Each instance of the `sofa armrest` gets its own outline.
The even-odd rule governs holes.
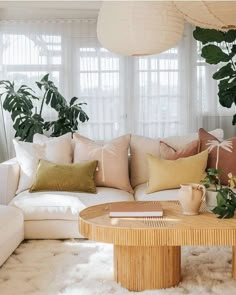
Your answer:
[[[7,205],[14,197],[15,196],[18,185],[20,174],[20,167],[15,157],[12,159],[2,163],[0,163],[0,204],[2,204]]]

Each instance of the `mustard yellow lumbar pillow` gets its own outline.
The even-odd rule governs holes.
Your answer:
[[[180,158],[176,160],[167,160],[161,159],[150,154],[147,154],[148,163],[149,167],[149,180],[148,184],[147,193],[151,193],[162,190],[169,189],[179,188],[181,183],[199,183],[205,176],[205,171],[207,164],[208,155],[208,151],[204,151],[196,155],[185,158]]]
[[[33,184],[30,189],[30,192],[43,191],[62,191],[83,192],[96,193],[96,186],[94,178],[95,171],[97,166],[97,161],[92,161],[74,164],[58,164],[43,160],[40,160],[37,170],[36,174],[36,178]]]

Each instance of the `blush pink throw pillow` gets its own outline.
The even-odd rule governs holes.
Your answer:
[[[199,146],[199,142],[200,141],[196,140],[189,143],[182,148],[177,150],[173,148],[173,147],[162,141],[160,141],[160,150],[161,158],[168,160],[175,160],[180,158],[184,158],[195,155],[198,153]]]
[[[97,186],[103,186],[116,188],[133,193],[133,190],[130,184],[129,178],[128,167],[128,151],[130,143],[130,135],[125,135],[112,140],[104,144],[100,144],[92,140],[82,136],[76,133],[73,137],[75,143],[74,154],[74,163],[77,163],[85,161],[98,160],[98,170],[95,175],[95,181]]]

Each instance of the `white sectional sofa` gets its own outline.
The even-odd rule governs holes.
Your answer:
[[[0,205],[0,231],[1,235],[0,242],[0,267],[5,261],[18,246],[22,241],[24,238],[24,218],[23,213],[19,209],[8,206]]]
[[[157,200],[175,200],[177,197],[177,189],[167,190],[146,194],[147,168],[147,164],[143,165],[146,153],[151,153],[158,154],[158,144],[159,140],[149,139],[139,136],[131,136],[130,148],[131,154],[129,163],[130,169],[130,177],[134,192],[133,194],[119,189],[107,187],[97,187],[97,194],[83,193],[45,191],[31,193],[27,190],[16,195],[20,174],[20,167],[15,158],[0,164],[0,204],[5,204],[19,209],[23,212],[24,218],[24,239],[57,239],[76,238],[80,237],[78,226],[78,216],[80,211],[85,208],[92,205],[109,202],[124,201]],[[172,137],[164,140],[173,145],[177,148],[197,138],[197,134],[193,134],[185,137]],[[223,138],[223,130],[216,130],[214,134],[219,138]]]
[[[85,193],[61,192],[40,192],[30,193],[28,190],[15,195],[19,179],[19,175],[20,168],[16,160],[11,160],[0,164],[0,174],[2,182],[1,191],[0,195],[1,199],[11,206],[20,209],[24,215],[24,239],[57,239],[76,238],[81,237],[78,228],[78,215],[81,210],[89,206],[109,202],[125,201],[144,200],[160,200],[175,199],[177,195],[177,190],[168,190],[150,194],[145,194],[146,184],[138,185],[135,189],[133,194],[118,189],[105,187],[98,187],[96,194]]]

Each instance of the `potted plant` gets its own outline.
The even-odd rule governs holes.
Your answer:
[[[201,181],[207,189],[206,198],[206,204],[208,211],[212,212],[218,215],[218,218],[232,218],[236,209],[236,194],[233,190],[236,184],[236,176],[233,176],[231,173],[228,175],[229,179],[229,185],[224,187],[221,183],[220,178],[222,171],[212,168],[207,170],[207,176]]]
[[[77,103],[78,99],[77,97],[72,97],[69,102],[65,99],[51,80],[49,80],[49,74],[46,74],[41,80],[36,82],[36,84],[43,93],[42,97],[36,96],[34,91],[29,87],[25,85],[21,85],[16,91],[15,87],[15,83],[7,80],[0,81],[0,99],[3,101],[2,108],[10,113],[13,123],[13,128],[16,130],[15,137],[19,137],[20,140],[25,141],[32,142],[35,133],[39,133],[43,134],[45,131],[49,131],[51,136],[59,136],[69,132],[74,132],[78,130],[79,122],[85,122],[89,120],[89,118],[86,113],[82,108],[85,103]],[[42,115],[42,111],[45,106],[51,107],[53,109],[57,112],[57,116],[56,120],[49,121],[45,121]],[[39,108],[37,108],[35,103],[38,100],[42,101]]]
[[[193,33],[194,38],[202,43],[201,56],[205,59],[206,63],[211,64],[217,65],[218,69],[212,76],[218,83],[218,95],[220,103],[223,107],[230,108],[236,105],[236,63],[235,65],[236,57],[236,30],[220,31],[213,29],[207,29],[196,27]],[[236,125],[236,114],[234,114],[232,122],[233,125]]]

